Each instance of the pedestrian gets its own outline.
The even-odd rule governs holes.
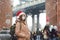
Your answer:
[[[58,34],[57,36],[57,31],[56,26],[54,26],[51,32],[52,40],[57,40]]]
[[[43,31],[43,36],[44,34],[43,38],[44,36],[44,40],[48,40],[50,35],[50,32],[49,27],[51,26],[47,25],[46,25]]]
[[[36,40],[41,40],[41,36],[40,33],[41,35],[40,30],[37,30],[36,35],[37,33],[36,38]]]
[[[42,31],[38,32],[40,33],[40,39],[43,40],[43,35]]]
[[[50,31],[50,35],[49,40],[52,40],[52,33],[53,25],[50,25],[49,29]]]
[[[43,35],[44,40],[48,40],[48,38],[47,31],[45,29],[43,33],[44,37]]]
[[[36,40],[36,32],[34,32],[33,37],[34,40]]]
[[[17,20],[16,24],[15,33],[17,37],[17,40],[30,40],[30,32],[27,26],[26,19],[26,14],[24,12],[20,11],[18,13],[17,11],[16,17],[17,15]]]

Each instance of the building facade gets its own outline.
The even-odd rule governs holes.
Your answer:
[[[11,1],[9,0],[0,0],[0,28],[7,28],[11,26],[12,22],[12,12]]]
[[[55,25],[59,26],[58,27],[59,32],[60,30],[60,7],[59,9],[60,5],[60,0],[46,0],[46,9],[47,17],[48,15],[50,22],[49,20],[50,24]]]

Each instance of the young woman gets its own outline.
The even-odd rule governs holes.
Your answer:
[[[16,24],[15,33],[17,37],[17,40],[30,40],[30,32],[27,26],[26,19],[26,14],[24,12],[20,11],[17,13],[17,20]]]

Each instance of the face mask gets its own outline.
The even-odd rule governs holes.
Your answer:
[[[25,16],[22,16],[22,20],[25,20]]]

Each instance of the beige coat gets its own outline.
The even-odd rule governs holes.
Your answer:
[[[30,40],[30,33],[28,28],[26,24],[26,23],[21,22],[17,22],[16,25],[15,32],[16,36],[17,34],[18,40]]]

